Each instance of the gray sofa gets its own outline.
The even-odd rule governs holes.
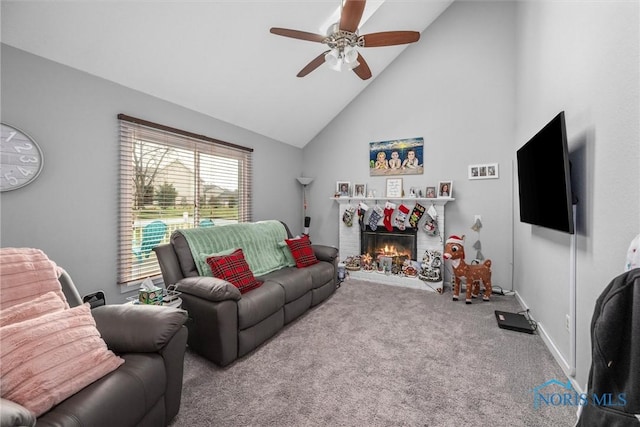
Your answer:
[[[17,403],[4,399],[0,403],[0,426],[81,426],[102,427],[125,426],[166,426],[178,413],[181,401],[184,357],[188,332],[184,325],[187,316],[184,310],[167,307],[153,306],[108,305],[95,308],[91,311],[98,329],[108,348],[126,361],[120,367],[55,406],[36,420],[31,412]],[[82,304],[82,300],[68,275],[64,272],[59,280],[68,303],[72,307]]]
[[[256,278],[264,282],[260,287],[241,295],[237,288],[228,282],[199,274],[191,249],[184,235],[179,230],[171,234],[170,243],[154,248],[161,268],[165,285],[175,284],[182,295],[183,307],[189,314],[187,325],[189,330],[188,345],[194,351],[222,367],[250,352],[278,332],[281,328],[333,294],[337,285],[338,250],[334,247],[319,245],[311,245],[319,262],[303,268],[287,266],[263,275],[256,275]],[[223,228],[227,234],[236,224],[208,228],[202,233],[215,233]],[[283,222],[285,237],[292,237],[288,228]],[[217,251],[231,248],[217,247],[210,249]]]

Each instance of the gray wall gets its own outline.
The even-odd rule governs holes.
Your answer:
[[[425,141],[425,175],[405,177],[404,187],[425,186],[452,179],[455,201],[446,205],[446,235],[466,234],[472,244],[477,235],[469,229],[475,214],[482,214],[484,227],[480,235],[485,256],[492,259],[495,284],[513,290],[541,326],[540,332],[561,366],[569,360],[570,338],[565,328],[565,315],[569,313],[570,235],[520,223],[515,178],[515,151],[561,110],[565,110],[576,192],[581,200],[578,206],[577,303],[577,371],[574,382],[584,390],[591,360],[590,326],[595,300],[611,279],[622,271],[626,250],[632,238],[640,231],[640,180],[638,34],[638,2],[506,2],[456,1],[422,34],[420,42],[411,46],[304,149],[304,174],[317,178],[310,186],[310,209],[313,241],[338,245],[338,204],[330,200],[337,181],[365,182],[382,193],[385,178],[368,177],[368,142],[422,135]],[[467,164],[499,162],[500,180],[467,181]]]
[[[493,260],[493,283],[506,289],[511,289],[511,228],[512,184],[511,173],[513,136],[515,123],[515,23],[515,5],[511,3],[454,2],[422,35],[419,43],[412,45],[327,127],[304,150],[305,175],[317,178],[309,187],[310,195],[311,234],[314,242],[338,245],[338,204],[331,200],[337,181],[363,182],[383,196],[386,177],[369,177],[369,142],[414,137],[424,137],[424,175],[403,175],[403,188],[437,186],[439,181],[452,180],[454,201],[446,205],[445,235],[466,235],[469,247],[480,237],[484,256]],[[468,164],[499,163],[500,179],[468,180]],[[476,214],[482,215],[483,227],[479,235],[470,229]],[[470,247],[467,251],[469,260],[476,253]],[[337,75],[336,78],[353,78],[349,75]]]
[[[150,96],[7,46],[2,44],[1,95],[2,121],[23,129],[37,141],[44,153],[44,167],[38,179],[27,187],[0,195],[2,221],[0,230],[1,246],[24,246],[41,248],[58,264],[70,273],[83,295],[99,289],[105,290],[109,303],[125,301],[116,282],[116,263],[118,227],[118,129],[117,114],[122,113],[249,147],[254,149],[253,211],[255,220],[277,218],[290,224],[293,232],[299,232],[301,228],[301,187],[295,179],[302,172],[297,168],[273,167],[273,165],[301,165],[302,150],[258,135]]]
[[[565,110],[570,155],[573,166],[572,179],[579,201],[577,207],[577,378],[578,386],[585,388],[591,359],[590,324],[595,301],[611,279],[623,271],[627,249],[633,237],[640,232],[640,166],[639,53],[640,27],[638,2],[614,1],[602,2],[519,2],[517,18],[518,57],[517,62],[517,122],[514,149],[520,146],[560,110]],[[516,222],[515,235],[515,288],[564,358],[569,356],[570,337],[564,326],[565,315],[569,313],[569,296],[570,240],[569,235]]]

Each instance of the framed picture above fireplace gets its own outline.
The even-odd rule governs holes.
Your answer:
[[[384,141],[370,142],[369,147],[369,164],[370,176],[416,175],[424,173],[424,139],[421,137],[410,138]]]

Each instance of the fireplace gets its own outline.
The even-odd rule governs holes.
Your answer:
[[[417,229],[409,228],[402,230],[395,228],[390,231],[383,227],[378,227],[374,232],[368,225],[365,230],[360,232],[360,253],[370,255],[374,261],[378,261],[382,257],[390,257],[394,260],[393,264],[401,264],[406,260],[417,260]]]
[[[431,236],[424,232],[421,224],[416,228],[412,228],[407,223],[405,231],[394,227],[391,232],[387,231],[381,218],[375,232],[368,227],[363,231],[357,222],[350,224],[344,221],[344,215],[347,209],[353,209],[356,200],[346,197],[330,198],[339,205],[338,214],[339,243],[340,259],[344,262],[351,257],[360,256],[363,267],[358,270],[349,270],[349,276],[357,279],[416,289],[435,291],[441,287],[443,282],[434,282],[422,280],[418,277],[413,277],[403,274],[395,274],[394,270],[401,266],[400,257],[409,257],[417,264],[421,263],[427,250],[436,250],[442,253],[443,249],[443,242],[439,236]],[[391,201],[404,203],[410,211],[416,203],[426,206],[434,205],[438,214],[438,227],[444,237],[445,204],[453,200],[448,198],[429,199],[419,198],[399,198]],[[377,253],[385,251],[385,243],[388,256],[383,255],[383,272],[379,264],[373,265],[373,261],[377,261]],[[385,203],[388,198],[366,198],[366,203],[370,206],[375,203]],[[363,243],[363,240],[371,238],[371,234],[376,234],[376,239],[384,239],[371,243]],[[401,241],[385,241],[388,237],[401,238]],[[395,260],[390,256],[390,252],[398,253]],[[372,262],[368,269],[364,267],[367,262]],[[387,274],[387,267],[390,263],[391,271]],[[368,224],[369,220],[366,216],[364,223]]]

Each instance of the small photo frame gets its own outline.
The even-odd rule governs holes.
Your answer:
[[[386,196],[384,197],[391,198],[401,198],[403,190],[402,183],[402,178],[387,178],[386,183]]]
[[[440,198],[451,198],[452,196],[452,181],[440,181],[438,187],[438,192],[437,197]]]
[[[499,178],[498,163],[493,163],[489,164],[484,164],[468,165],[468,179],[472,180],[481,179],[495,179]]]
[[[336,185],[336,196],[339,197],[350,197],[351,195],[351,183],[346,181],[338,181]]]
[[[354,198],[365,198],[367,193],[367,191],[366,184],[354,184],[354,188],[353,195]]]
[[[426,198],[435,198],[437,197],[436,188],[437,187],[431,186],[427,187],[426,188]]]

